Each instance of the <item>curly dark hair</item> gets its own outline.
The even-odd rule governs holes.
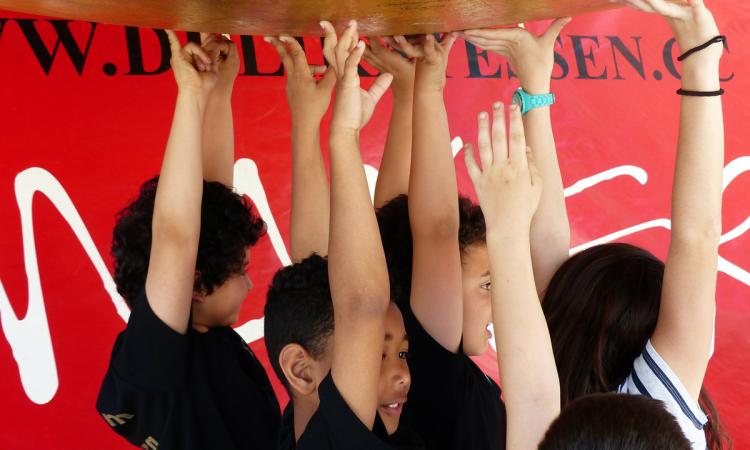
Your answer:
[[[411,284],[412,264],[412,248],[413,244],[408,212],[408,195],[399,195],[377,210],[376,214],[389,272],[392,300],[398,305],[403,305],[409,300]],[[459,246],[462,254],[473,245],[486,243],[486,231],[484,217],[480,207],[469,199],[459,195]]]
[[[309,257],[296,264],[282,268],[276,273],[268,290],[264,313],[265,317],[264,326],[265,342],[271,364],[277,376],[284,386],[288,389],[288,383],[279,364],[279,355],[286,345],[295,343],[305,348],[315,360],[325,353],[330,338],[334,329],[333,306],[328,277],[328,260],[314,253]]]
[[[209,295],[232,275],[244,272],[246,262],[245,250],[256,243],[265,234],[266,226],[262,219],[253,212],[252,207],[245,197],[239,195],[221,183],[204,181],[201,214],[201,228],[196,266],[195,290]],[[151,250],[153,210],[159,176],[145,182],[141,187],[138,197],[118,213],[113,233],[111,252],[114,259],[114,278],[118,291],[130,307],[144,288]]]

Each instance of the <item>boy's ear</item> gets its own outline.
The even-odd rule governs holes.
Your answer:
[[[289,386],[292,391],[299,395],[304,396],[311,394],[317,390],[319,384],[314,375],[313,365],[315,362],[308,352],[299,344],[293,343],[285,346],[281,351],[279,355],[279,364]]]

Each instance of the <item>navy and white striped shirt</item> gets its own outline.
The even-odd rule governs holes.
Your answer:
[[[641,395],[662,401],[669,412],[675,417],[683,432],[691,443],[694,450],[707,450],[707,444],[703,428],[708,419],[696,401],[692,399],[687,390],[677,376],[654,348],[650,339],[643,353],[635,360],[633,370],[627,379],[618,389],[618,393]]]

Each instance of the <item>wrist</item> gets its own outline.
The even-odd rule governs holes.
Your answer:
[[[549,94],[551,91],[551,84],[550,77],[546,77],[548,78],[526,80],[522,79],[521,82],[521,86],[527,94],[536,95],[540,95]]]
[[[359,130],[346,126],[334,124],[332,123],[330,128],[329,135],[329,145],[345,141],[349,141],[353,140],[358,141],[359,137]]]
[[[530,225],[526,226],[519,226],[518,221],[515,222],[488,224],[486,231],[486,239],[488,245],[502,246],[504,248],[512,247],[521,248],[526,248],[530,247]]]
[[[203,111],[207,102],[208,96],[199,89],[193,88],[178,88],[177,103],[186,103],[191,104],[198,107]]]
[[[320,121],[311,120],[311,119],[302,120],[298,120],[292,117],[292,123],[291,134],[295,136],[310,136],[319,133],[320,127]]]
[[[719,58],[712,58],[708,55],[699,58],[697,54],[683,62],[682,69],[682,85],[683,89],[700,91],[711,91],[720,89]]]

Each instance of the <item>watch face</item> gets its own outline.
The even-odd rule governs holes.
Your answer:
[[[521,95],[517,92],[513,95],[512,103],[517,105],[521,105],[523,104],[523,100]]]

